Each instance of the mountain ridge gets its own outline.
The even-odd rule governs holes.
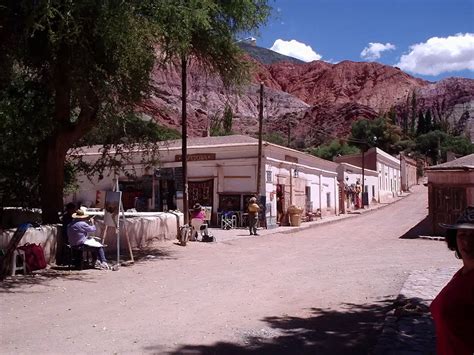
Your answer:
[[[195,61],[190,64],[188,82],[188,109],[189,135],[194,136],[209,135],[209,127],[223,115],[224,108],[229,105],[233,110],[233,132],[251,135],[257,133],[258,104],[259,100],[258,87],[261,81],[265,86],[265,124],[268,131],[287,136],[289,116],[292,121],[292,132],[297,138],[308,132],[308,128],[316,125],[332,132],[334,136],[342,137],[348,135],[352,122],[361,118],[372,119],[391,110],[403,114],[412,95],[417,97],[417,109],[422,110],[438,108],[438,114],[455,124],[463,117],[466,122],[466,130],[474,137],[474,125],[472,121],[474,114],[474,80],[465,78],[447,78],[434,83],[411,76],[398,68],[375,62],[357,62],[346,60],[335,64],[321,61],[307,63],[296,60],[287,60],[286,56],[269,54],[270,50],[243,43],[240,48],[252,47],[252,53],[247,54],[247,60],[253,64],[252,83],[238,91],[225,91],[219,78],[205,72]],[[152,95],[139,106],[142,113],[169,127],[180,129],[180,71],[171,64],[165,68],[156,65],[151,77]],[[306,144],[321,143],[319,139]]]

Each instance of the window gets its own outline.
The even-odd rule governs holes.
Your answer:
[[[328,192],[326,194],[327,202],[326,200],[327,204],[327,208],[331,208],[331,194],[332,193]]]
[[[374,199],[375,195],[375,187],[376,186],[372,185],[372,196]]]
[[[268,171],[267,169],[266,174],[266,181],[267,183],[271,183],[272,181],[272,171]]]

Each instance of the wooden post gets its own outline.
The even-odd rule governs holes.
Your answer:
[[[187,166],[187,108],[186,110],[187,102],[187,60],[185,55],[181,55],[181,78],[182,90],[181,94],[182,104],[182,161],[183,183],[183,205],[184,223],[185,225],[189,223],[188,208],[188,189]]]
[[[258,143],[258,151],[257,174],[257,195],[260,199],[261,194],[261,190],[262,156],[262,143],[263,121],[263,82],[261,82],[260,85],[260,91],[259,114],[259,120]]]

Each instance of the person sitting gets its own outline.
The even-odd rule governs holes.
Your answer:
[[[205,224],[206,219],[206,215],[205,212],[202,207],[199,203],[196,203],[193,207],[193,209],[191,213],[191,224],[193,227],[193,232],[191,238],[191,240],[197,240],[198,235],[199,231],[201,234],[208,235],[208,227],[206,223]]]
[[[97,253],[97,261],[96,259],[95,267],[102,269],[110,269],[110,268],[106,260],[103,245],[87,234],[96,232],[96,226],[95,228],[93,217],[86,214],[83,210],[79,209],[72,215],[73,221],[68,225],[67,230],[68,240],[71,247],[86,246],[93,248]]]
[[[204,221],[206,220],[206,216],[205,212],[202,207],[199,203],[196,203],[193,207],[193,209],[191,215],[191,219],[197,218],[198,219],[202,219],[200,220]]]

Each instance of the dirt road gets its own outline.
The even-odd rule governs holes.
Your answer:
[[[443,242],[417,239],[399,239],[403,234],[424,218],[427,212],[426,190],[419,188],[416,193],[388,207],[353,218],[288,235],[277,234],[218,243],[191,243],[185,248],[169,243],[160,243],[153,252],[158,257],[140,262],[116,272],[95,270],[31,277],[21,281],[4,283],[0,289],[1,295],[1,353],[166,353],[207,354],[252,353],[309,354],[368,353],[374,345],[385,314],[400,290],[409,271],[459,265]]]

